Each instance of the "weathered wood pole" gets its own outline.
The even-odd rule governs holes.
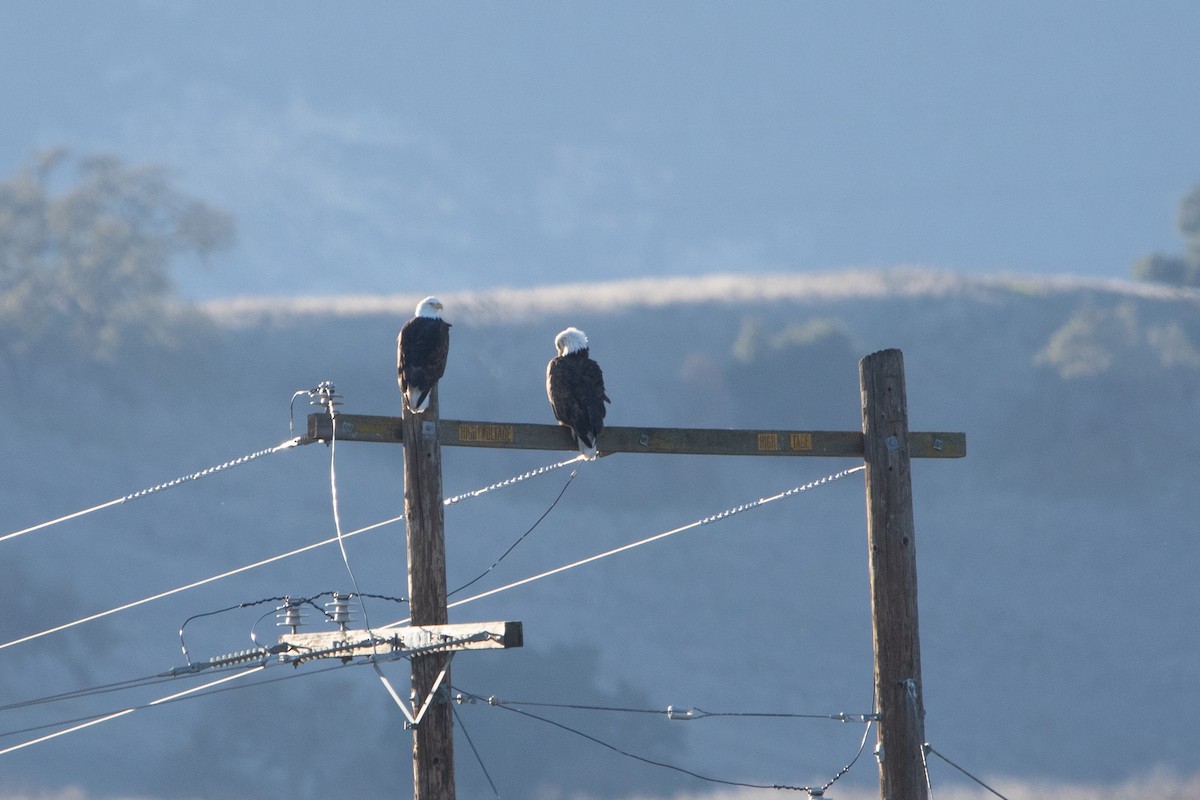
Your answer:
[[[891,349],[871,354],[860,361],[860,379],[864,449],[876,701],[879,714],[877,752],[882,800],[928,800],[928,786],[924,772],[924,713],[918,621],[916,559],[904,365],[901,350]]]
[[[446,602],[447,590],[440,443],[438,432],[438,391],[435,385],[427,409],[421,414],[405,413],[402,421],[404,461],[404,490],[408,567],[408,593],[412,625],[446,624],[448,620]],[[455,800],[452,706],[435,698],[414,731],[413,752],[414,800]],[[439,673],[448,662],[450,654],[430,654],[412,657],[412,692],[418,710],[432,690]],[[447,692],[450,682],[448,673],[439,690]]]

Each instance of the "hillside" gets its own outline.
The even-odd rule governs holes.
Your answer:
[[[1200,446],[1200,293],[1111,281],[996,276],[979,279],[925,269],[656,279],[442,295],[454,342],[440,400],[444,418],[549,422],[543,384],[554,333],[571,323],[586,330],[607,378],[611,425],[858,429],[857,359],[884,346],[905,351],[911,428],[967,432],[967,459],[913,465],[928,740],[976,774],[1033,785],[1127,784],[1157,769],[1187,777],[1200,773],[1200,758],[1177,729],[1200,705],[1185,688],[1200,651],[1194,632],[1197,497],[1191,485]],[[861,480],[848,479],[457,610],[454,619],[522,619],[527,629],[524,650],[463,655],[455,661],[455,687],[487,697],[581,705],[802,713],[862,712],[870,706],[871,661]],[[51,364],[18,374],[9,394],[20,410],[0,463],[8,498],[2,527],[11,531],[285,441],[292,393],[332,379],[351,413],[396,414],[394,335],[426,287],[399,296],[240,299],[205,305],[217,329],[199,347],[86,375],[58,374]],[[363,791],[392,791],[408,782],[407,733],[374,675],[352,669],[161,707],[7,755],[0,790],[81,786],[89,796],[201,797],[324,796],[350,771]],[[5,543],[3,567],[11,605],[0,626],[3,642],[331,536],[329,448],[313,445],[284,452]],[[838,461],[619,456],[584,465],[552,512],[477,588],[490,588],[816,479],[850,465]],[[338,548],[328,547],[2,651],[4,695],[18,700],[155,673],[183,663],[177,631],[188,617],[266,598],[351,588]],[[862,727],[809,720],[709,720],[678,724],[659,716],[545,710],[545,714],[637,754],[736,782],[823,784],[855,753]],[[625,758],[547,725],[482,705],[464,705],[459,716],[504,797],[665,796],[717,787]],[[451,507],[446,513],[451,584],[477,576],[537,520],[567,483],[562,470]],[[349,531],[402,513],[400,454],[380,445],[339,444],[335,457],[342,526]],[[275,635],[268,603],[190,621],[186,646],[203,659]],[[346,542],[362,591],[392,596],[404,592],[402,528],[392,525]],[[451,494],[490,484],[558,460],[558,453],[446,451],[445,488]],[[8,711],[9,732],[123,707],[131,697],[101,697]],[[465,740],[456,753],[464,797],[491,792]],[[838,788],[873,787],[876,769],[866,754]],[[371,619],[400,619],[404,608],[376,600]],[[933,778],[946,786],[964,779],[944,764]],[[146,767],[131,777],[124,755],[136,749]],[[171,685],[142,690],[147,701],[177,689]]]

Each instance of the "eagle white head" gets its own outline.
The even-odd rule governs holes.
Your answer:
[[[443,304],[436,296],[428,296],[421,301],[416,308],[415,315],[419,317],[434,318],[440,318],[440,313],[443,309]]]
[[[555,339],[555,346],[557,351],[560,356],[564,356],[588,348],[588,340],[586,335],[583,331],[573,327],[569,327],[557,335]]]

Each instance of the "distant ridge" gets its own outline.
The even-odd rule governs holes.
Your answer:
[[[982,300],[1002,294],[1048,295],[1084,291],[1140,298],[1200,303],[1200,290],[1131,281],[1068,275],[1051,276],[999,273],[985,276],[971,276],[949,271],[914,266],[883,269],[857,269],[811,273],[722,274],[656,277],[589,283],[584,282],[527,288],[496,288],[475,292],[441,293],[445,303],[464,324],[500,322],[523,318],[532,313],[572,310],[607,311],[640,307],[653,308],[682,304],[844,300],[857,298],[880,299],[891,297],[970,297]],[[385,295],[247,296],[203,302],[199,307],[220,323],[234,327],[284,323],[310,317],[409,316],[419,299],[438,288],[434,284],[415,292]]]

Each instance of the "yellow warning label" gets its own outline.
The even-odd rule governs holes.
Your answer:
[[[813,438],[811,433],[805,432],[801,433],[797,432],[792,432],[790,436],[789,446],[792,451],[810,451],[813,447]]]
[[[514,439],[514,426],[510,425],[488,424],[460,424],[457,429],[460,442],[497,443],[512,443]]]
[[[761,452],[774,452],[779,450],[779,442],[778,435],[774,433],[759,433],[757,437],[757,449]]]

